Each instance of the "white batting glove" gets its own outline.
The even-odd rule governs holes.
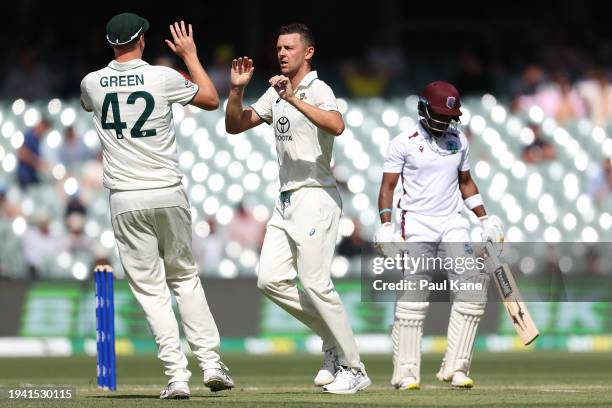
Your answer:
[[[375,248],[382,254],[388,257],[394,256],[398,251],[399,247],[393,243],[396,242],[402,242],[403,240],[395,231],[394,227],[391,222],[387,222],[380,226],[375,233],[373,239]]]
[[[484,243],[489,242],[496,243],[500,243],[499,252],[501,253],[503,246],[504,239],[503,224],[500,219],[496,216],[484,216],[479,218],[481,223],[482,233],[482,240]]]

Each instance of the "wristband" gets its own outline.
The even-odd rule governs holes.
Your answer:
[[[387,212],[391,213],[392,211],[392,209],[390,208],[385,208],[379,211],[379,215],[381,215]]]
[[[464,203],[466,207],[471,210],[479,206],[484,206],[484,203],[480,194],[476,194],[464,199]]]

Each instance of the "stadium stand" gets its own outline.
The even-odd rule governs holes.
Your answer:
[[[511,242],[612,241],[612,194],[592,192],[602,175],[602,163],[612,157],[612,124],[603,129],[584,118],[560,126],[535,105],[519,115],[511,114],[508,105],[487,94],[465,99],[461,127],[470,138],[472,172],[490,213],[500,215],[506,227],[506,239]],[[41,214],[50,216],[50,235],[63,243],[62,250],[51,255],[36,272],[42,278],[87,280],[95,259],[108,258],[122,277],[108,212],[108,194],[101,184],[101,165],[99,159],[85,161],[68,169],[60,162],[58,153],[66,128],[72,125],[94,157],[100,148],[90,115],[81,110],[77,101],[53,99],[47,103],[31,104],[20,99],[0,105],[0,187],[4,186],[6,201],[18,207],[17,217],[0,211],[0,276],[26,279],[28,271],[23,249],[29,229],[34,228]],[[202,112],[197,108],[175,105],[174,112],[180,166],[185,173],[184,183],[190,196],[194,226],[194,241],[205,240],[210,233],[209,219],[214,218],[221,234],[241,202],[251,211],[253,219],[265,223],[278,190],[273,134],[269,127],[261,126],[239,135],[227,135],[224,126],[224,111]],[[378,222],[376,204],[384,154],[390,139],[415,126],[417,97],[412,95],[402,99],[338,100],[348,127],[335,141],[333,165],[343,195],[344,209],[339,238],[351,235],[358,219],[364,239],[369,240]],[[44,117],[53,124],[42,143],[42,156],[47,164],[40,183],[23,190],[14,182],[19,150],[23,143],[26,131]],[[201,266],[202,273],[229,278],[241,275],[254,275],[259,248],[242,248],[238,242],[226,242],[223,258],[216,267]],[[555,159],[533,163],[523,161],[523,151],[535,141],[534,125],[554,151]],[[77,195],[87,208],[81,226],[66,222],[65,209],[68,198]],[[336,256],[332,272],[337,277],[359,274],[359,259]],[[479,241],[480,234],[477,219],[472,215],[472,240]]]

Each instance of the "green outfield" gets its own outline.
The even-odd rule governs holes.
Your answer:
[[[48,403],[0,400],[0,407],[16,407],[69,406],[90,407],[109,406],[126,407],[205,405],[252,407],[330,407],[335,406],[358,407],[387,406],[420,407],[566,407],[575,406],[612,407],[612,353],[553,353],[539,352],[534,353],[478,353],[473,364],[472,373],[477,385],[471,390],[452,390],[445,384],[439,383],[434,377],[441,355],[426,355],[422,365],[423,386],[420,391],[400,392],[393,390],[389,384],[391,369],[390,356],[367,356],[363,357],[374,384],[367,390],[351,396],[325,395],[312,385],[312,378],[321,360],[312,356],[267,356],[227,355],[225,359],[237,384],[237,388],[229,392],[211,393],[201,383],[201,376],[194,361],[190,360],[190,366],[195,374],[191,380],[192,398],[188,401],[157,401],[158,393],[164,382],[161,366],[153,356],[118,357],[118,392],[105,392],[97,390],[95,384],[95,357],[0,359],[0,386],[26,384],[71,384],[77,386],[77,401],[48,402]]]

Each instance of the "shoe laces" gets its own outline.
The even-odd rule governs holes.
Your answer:
[[[176,387],[174,382],[167,385],[161,390],[160,395],[161,396],[167,395]]]
[[[336,376],[336,378],[343,378],[350,379],[350,378],[355,376],[357,374],[352,369],[346,366],[339,366],[339,370]]]

